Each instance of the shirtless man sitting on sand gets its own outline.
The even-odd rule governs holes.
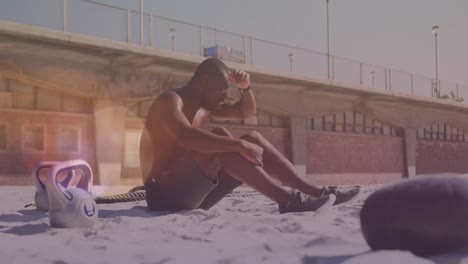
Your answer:
[[[230,70],[221,60],[209,57],[198,66],[192,78],[183,88],[166,91],[159,96],[150,107],[140,145],[140,160],[148,207],[153,210],[174,211],[200,208],[208,209],[237,187],[244,183],[258,191],[278,204],[280,213],[309,211],[314,211],[326,204],[346,202],[358,194],[359,188],[342,191],[327,187],[319,188],[304,181],[298,174],[294,166],[259,133],[254,131],[236,139],[224,128],[215,128],[209,133],[201,128],[211,117],[221,119],[244,119],[256,115],[256,102],[251,87],[249,74],[241,70]],[[242,98],[232,105],[225,102],[230,84],[238,88]],[[293,189],[285,188],[272,181],[270,177],[274,177],[283,184]]]

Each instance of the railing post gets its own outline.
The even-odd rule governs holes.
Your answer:
[[[140,0],[140,40],[139,42],[142,47],[144,44],[144,30],[143,32],[144,26],[144,15],[143,11],[144,7],[144,0]]]
[[[204,43],[203,39],[204,41],[203,36],[203,25],[200,25],[200,56],[202,56],[203,58],[204,54]]]
[[[131,41],[131,10],[129,9],[127,9],[127,42],[130,43]]]
[[[215,46],[217,46],[218,45],[217,40],[217,30],[215,26],[214,31],[214,38]]]
[[[384,71],[385,69],[384,73],[385,71],[385,89],[387,90],[388,89],[388,85],[387,70],[389,69],[385,68]]]
[[[243,35],[243,62],[245,65],[246,61],[246,37],[247,36]]]
[[[438,82],[437,80],[433,80],[433,95],[435,98],[439,98],[439,91]]]
[[[362,87],[363,83],[363,66],[361,62],[360,64],[360,84]]]
[[[459,96],[459,85],[457,82],[456,87],[456,98],[458,102]]]
[[[437,84],[437,98],[441,98],[440,97],[442,94],[442,86],[440,86],[441,82],[439,79],[439,82]]]
[[[391,74],[391,69],[388,69],[389,79],[388,77],[389,83],[389,90],[392,90],[392,86],[391,79],[392,81]]]
[[[154,15],[150,14],[149,19],[149,43],[150,47],[153,47],[153,16]]]
[[[334,56],[330,55],[331,64],[332,70],[331,72],[332,80],[335,80],[335,61]]]
[[[252,65],[254,64],[253,59],[253,37],[250,37],[250,64]]]
[[[435,87],[436,83],[435,82],[432,78],[431,81],[431,95],[434,99],[436,90]]]
[[[63,0],[63,31],[66,32],[67,32],[67,0]]]
[[[414,87],[413,78],[413,74],[410,75],[411,81],[411,95],[414,95]]]

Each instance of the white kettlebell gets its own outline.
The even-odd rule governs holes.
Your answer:
[[[83,160],[69,160],[71,161],[59,162],[52,165],[46,179],[46,187],[48,195],[49,209],[49,218],[51,227],[64,227],[68,228],[89,227],[93,226],[98,218],[98,212],[96,203],[90,192],[93,178],[92,171],[87,162]],[[78,188],[71,188],[67,189],[60,184],[57,180],[58,174],[69,173],[74,171],[74,175],[81,173],[81,177],[80,181],[77,185]]]
[[[38,210],[44,211],[48,211],[49,207],[47,190],[45,184],[41,178],[40,179],[40,175],[41,171],[50,170],[50,168],[54,165],[58,163],[59,162],[51,161],[43,161],[45,162],[41,162],[33,169],[32,174],[32,176],[33,182],[36,188],[35,197],[34,195],[35,203],[35,204]]]
[[[35,204],[38,210],[45,211],[49,211],[49,205],[47,189],[46,190],[45,180],[51,169],[51,167],[61,162],[57,161],[45,161],[39,163],[34,169],[33,167],[32,176],[33,182],[36,188],[35,197],[34,195]],[[75,171],[73,170],[68,172],[65,178],[59,183],[66,189],[73,180],[74,179]],[[85,182],[79,182],[80,185],[76,186],[91,193],[91,186]],[[41,179],[41,174],[47,175]]]

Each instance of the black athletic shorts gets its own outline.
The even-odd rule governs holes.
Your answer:
[[[188,210],[200,208],[207,210],[217,203],[227,194],[242,184],[242,182],[228,175],[224,169],[220,169],[214,183],[209,179],[198,166],[190,153],[186,153],[174,164],[172,169],[159,175],[148,178],[145,184],[147,207],[152,210],[165,211],[171,211]]]

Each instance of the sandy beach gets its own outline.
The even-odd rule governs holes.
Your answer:
[[[366,197],[379,186],[366,186],[356,201],[335,206],[319,213],[310,212],[302,213],[278,214],[277,206],[271,201],[247,187],[242,187],[208,211],[201,210],[183,211],[175,213],[155,212],[147,210],[145,201],[102,205],[98,205],[99,213],[99,221],[91,228],[66,229],[50,228],[48,214],[37,210],[34,206],[24,207],[34,202],[33,196],[35,191],[34,186],[0,186],[0,196],[3,201],[0,214],[0,263],[48,263],[59,264],[90,263],[135,264],[192,263],[300,263],[311,264],[422,263],[452,264],[468,263],[468,251],[443,255],[427,259],[417,257],[408,252],[400,251],[385,251],[371,252],[360,232],[359,211]],[[104,187],[94,186],[94,195],[119,193],[131,188],[131,186]]]

